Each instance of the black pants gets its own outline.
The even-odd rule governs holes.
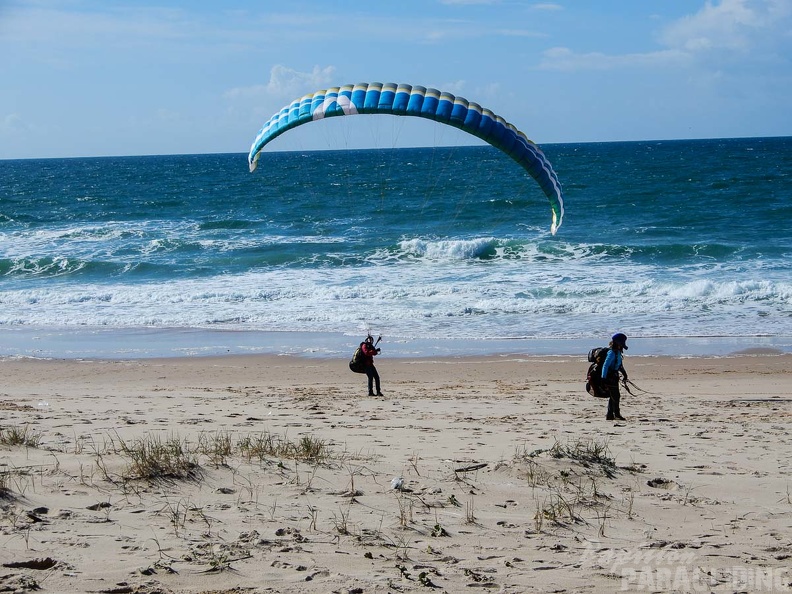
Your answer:
[[[620,393],[618,377],[615,382],[608,381],[607,385],[609,392],[608,406],[606,415],[608,419],[615,417],[621,416],[620,409]]]
[[[373,388],[375,383],[376,387],[376,393],[379,394],[381,393],[380,382],[380,378],[376,369],[375,365],[371,365],[366,367],[366,374],[368,378],[368,391],[370,396],[374,394]]]

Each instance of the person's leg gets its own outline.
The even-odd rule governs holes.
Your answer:
[[[617,385],[611,389],[611,397],[614,401],[613,406],[613,412],[615,420],[623,420],[620,410],[620,391],[617,383]]]
[[[620,395],[617,383],[614,383],[610,377],[609,379],[603,382],[603,386],[607,388],[608,398],[608,406],[606,416],[606,420],[613,420],[618,415],[619,407],[619,399]]]
[[[368,380],[368,395],[373,396],[374,394],[373,389],[374,377],[376,373],[376,369],[372,366],[366,368],[366,373]]]
[[[377,368],[372,366],[373,373],[373,377],[375,382],[376,388],[376,395],[378,396],[382,395],[381,390],[380,382],[380,378],[376,369]]]

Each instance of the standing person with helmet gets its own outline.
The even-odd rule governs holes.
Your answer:
[[[381,351],[376,345],[372,336],[368,335],[364,342],[360,346],[364,359],[365,370],[368,380],[368,396],[383,396],[380,386],[380,378],[374,363],[374,356],[378,355]],[[374,385],[376,385],[376,395],[373,391]]]
[[[617,333],[613,335],[609,345],[609,350],[602,368],[602,372],[601,376],[609,391],[609,396],[606,420],[626,420],[621,416],[620,409],[619,372],[623,377],[622,381],[626,382],[628,377],[623,365],[623,351],[628,349],[626,344],[627,336],[622,333]]]

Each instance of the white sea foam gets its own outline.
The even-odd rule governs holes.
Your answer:
[[[777,280],[658,282],[628,279],[611,270],[609,282],[588,278],[584,266],[561,275],[551,267],[524,266],[520,261],[502,263],[495,268],[484,263],[474,266],[451,259],[447,263],[429,266],[424,262],[361,269],[356,267],[272,270],[234,275],[133,284],[115,283],[63,283],[4,292],[0,325],[135,327],[139,326],[208,327],[248,330],[347,332],[364,320],[405,337],[429,336],[435,333],[456,337],[481,338],[519,336],[572,337],[605,332],[616,326],[629,329],[632,335],[731,335],[792,334],[792,318],[788,314],[791,284]]]
[[[400,242],[400,247],[405,253],[420,256],[432,260],[440,260],[445,259],[462,260],[482,257],[489,250],[493,250],[499,242],[494,238],[480,238],[469,240],[447,240],[429,241],[421,239],[411,239]]]

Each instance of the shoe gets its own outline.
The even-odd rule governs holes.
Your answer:
[[[614,415],[615,420],[624,421],[626,421],[626,419],[620,415]]]
[[[377,391],[376,396],[381,397],[383,397],[384,396],[382,392],[378,392]]]
[[[607,415],[606,418],[606,420],[614,420],[614,416],[612,415]]]
[[[373,397],[376,395],[372,392],[369,392],[368,395],[369,397]]]

